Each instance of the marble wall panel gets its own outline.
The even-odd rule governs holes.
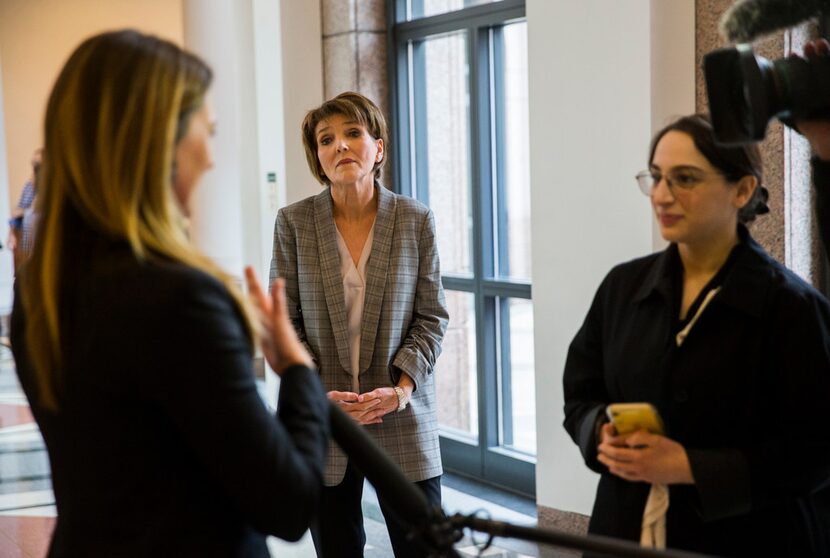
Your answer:
[[[382,0],[356,0],[356,27],[358,31],[368,31],[385,32],[387,27],[386,16],[386,3]]]
[[[388,78],[387,73],[387,46],[385,33],[365,32],[359,32],[357,36],[358,54],[358,91],[372,99],[383,111],[389,120]]]
[[[362,0],[322,0],[322,28],[323,36],[326,37],[337,34],[349,32],[354,30],[356,26],[357,4]]]
[[[324,74],[324,90],[325,98],[329,99],[344,91],[354,91],[358,89],[357,54],[357,33],[350,32],[325,38],[323,40]]]

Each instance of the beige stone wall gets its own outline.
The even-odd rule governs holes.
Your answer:
[[[33,150],[42,144],[42,127],[46,102],[54,81],[69,55],[80,42],[89,36],[103,31],[128,27],[155,34],[181,44],[183,35],[182,0],[72,0],[0,0],[0,58],[2,62],[3,82],[2,101],[4,105],[5,127],[9,174],[9,194],[11,206],[16,205],[21,190],[31,171],[29,162]]]
[[[818,284],[819,276],[818,268],[819,254],[815,221],[812,210],[812,192],[809,167],[810,148],[800,136],[774,120],[769,126],[766,140],[761,145],[764,160],[765,184],[770,194],[769,203],[770,213],[759,218],[751,228],[753,235],[774,258],[791,268],[813,284]],[[696,7],[696,106],[698,111],[707,111],[706,89],[702,69],[702,58],[708,51],[729,45],[718,33],[718,21],[725,10],[732,4],[732,0],[696,0]],[[754,48],[757,53],[769,59],[781,58],[792,52],[801,53],[804,43],[814,32],[809,26],[777,33],[755,41]]]
[[[388,116],[387,35],[385,2],[381,0],[322,0],[324,78],[325,99],[329,99],[344,91],[357,91],[372,99]]]

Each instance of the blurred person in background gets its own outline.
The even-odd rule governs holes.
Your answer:
[[[38,183],[42,161],[42,149],[38,148],[33,154],[31,160],[32,174],[29,180],[25,184],[16,207],[12,212],[9,222],[10,228],[7,243],[8,248],[14,252],[14,267],[16,272],[31,253],[33,248],[36,218],[35,209],[35,201],[38,188]]]

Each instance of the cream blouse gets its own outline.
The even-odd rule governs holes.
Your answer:
[[[348,331],[352,380],[352,389],[353,393],[359,393],[359,370],[361,335],[362,319],[364,305],[366,278],[365,274],[366,266],[372,248],[374,229],[373,223],[361,252],[357,265],[355,265],[344,239],[336,225],[338,250],[340,255],[346,314],[347,312]]]

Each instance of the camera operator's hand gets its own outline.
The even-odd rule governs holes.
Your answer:
[[[830,161],[830,119],[824,119],[820,120],[800,120],[796,122],[797,129],[810,143],[815,154],[818,158],[824,161]],[[813,61],[821,57],[830,57],[830,43],[824,39],[819,39],[807,43],[804,48],[804,55],[808,60]],[[795,53],[790,56],[797,56]]]
[[[802,134],[810,143],[815,154],[818,158],[824,161],[830,161],[830,120],[805,120],[796,122],[798,129]]]

